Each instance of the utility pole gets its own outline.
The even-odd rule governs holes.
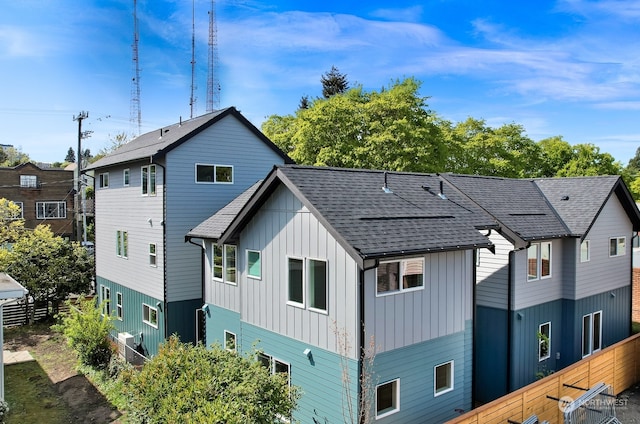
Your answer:
[[[78,121],[78,130],[77,141],[78,145],[77,150],[77,194],[80,195],[83,191],[81,173],[82,175],[82,149],[81,142],[83,138],[88,138],[93,131],[82,131],[82,121],[88,118],[89,113],[85,111],[81,111],[78,115],[73,117],[73,121]],[[75,239],[80,240],[79,222],[77,208],[78,201],[76,197],[74,200],[75,203],[74,208],[76,212],[75,215]]]

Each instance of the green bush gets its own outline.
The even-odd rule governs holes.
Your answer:
[[[208,349],[201,344],[195,345],[181,343],[177,336],[173,336],[160,347],[158,354],[145,364],[141,371],[126,371],[121,373],[126,393],[130,399],[128,415],[131,422],[150,423],[185,422],[230,423],[282,423],[282,417],[289,417],[299,397],[299,390],[295,387],[289,387],[287,376],[282,374],[273,375],[263,366],[252,358],[239,355],[218,346]]]
[[[5,419],[9,411],[9,407],[8,403],[4,400],[0,400],[0,423],[4,423],[5,421]]]
[[[100,369],[106,368],[111,358],[113,351],[109,336],[110,331],[114,329],[111,317],[101,313],[103,307],[96,307],[94,300],[83,300],[77,305],[67,301],[69,312],[60,314],[61,322],[51,328],[63,333],[67,339],[68,345],[74,349],[78,354],[81,364]]]

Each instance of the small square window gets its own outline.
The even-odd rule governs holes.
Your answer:
[[[215,183],[233,183],[233,167],[231,166],[215,165]]]
[[[216,166],[212,165],[200,164],[196,164],[196,182],[201,183],[214,183],[215,167]]]
[[[158,326],[158,320],[157,309],[146,304],[143,304],[143,322],[153,327],[157,328]]]
[[[626,251],[626,237],[615,237],[610,239],[610,247],[609,252],[610,250],[609,257],[620,256],[625,255]]]
[[[225,330],[224,332],[225,348],[226,349],[232,351],[236,351],[236,334],[233,333]]]
[[[259,251],[247,250],[247,265],[248,267],[247,272],[247,276],[251,278],[260,279],[261,277],[261,255]]]
[[[20,186],[24,188],[37,188],[38,186],[37,176],[35,175],[20,175]]]
[[[375,400],[376,418],[377,419],[390,415],[399,411],[400,407],[400,380],[397,379],[392,381],[381,384],[376,387],[376,396]]]
[[[434,368],[434,396],[438,396],[453,390],[454,362],[450,361],[436,366]]]

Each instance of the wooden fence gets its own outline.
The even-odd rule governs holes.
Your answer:
[[[535,413],[541,421],[546,420],[552,423],[561,423],[563,419],[557,400],[566,396],[574,399],[585,392],[579,388],[589,388],[601,382],[611,385],[616,395],[640,381],[640,333],[624,340],[544,378],[449,421],[445,424],[506,424],[509,420],[520,423]]]

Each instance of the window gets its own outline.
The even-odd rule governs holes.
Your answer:
[[[224,332],[225,349],[232,351],[236,351],[236,334],[230,332],[226,330]]]
[[[247,276],[250,278],[261,279],[261,255],[259,251],[247,250],[247,265],[248,267],[247,272]]]
[[[316,260],[310,259],[308,262],[309,284],[309,307],[315,309],[325,311],[327,310],[327,265],[326,261]]]
[[[98,183],[99,188],[108,188],[109,186],[109,173],[107,172],[108,173],[103,173],[99,174]]]
[[[125,186],[129,186],[130,182],[130,168],[129,170],[128,168],[123,170],[123,185]]]
[[[102,314],[105,315],[110,315],[111,313],[110,296],[110,288],[103,285],[101,285],[101,300],[100,298],[102,309]]]
[[[236,263],[236,246],[232,245],[224,245],[224,279],[226,283],[237,284]]]
[[[37,176],[35,175],[20,175],[20,187],[29,188],[36,188],[38,187]]]
[[[149,165],[141,167],[141,185],[142,195],[148,195],[152,196],[156,194],[156,165]]]
[[[36,215],[37,219],[64,219],[67,217],[66,210],[66,202],[62,201],[57,201],[55,202],[36,202]]]
[[[550,358],[551,336],[551,325],[550,321],[540,325],[538,333],[539,355],[539,361],[541,361]]]
[[[289,386],[291,384],[290,379],[290,365],[271,356],[260,351],[257,355],[257,360],[271,372],[271,374],[283,373],[286,374]]]
[[[222,247],[215,244],[213,244],[213,263],[212,276],[214,280],[222,281],[223,277],[223,251]]]
[[[303,271],[303,260],[295,258],[288,258],[288,302],[304,307],[304,294]]]
[[[581,243],[580,250],[580,262],[586,262],[590,261],[590,242],[589,240],[585,240]]]
[[[534,243],[530,245],[527,251],[527,256],[528,280],[542,279],[551,277],[552,267],[552,246],[551,242],[542,242],[540,243]]]
[[[615,237],[610,239],[610,244],[609,255],[610,257],[619,256],[625,255],[626,251],[626,237]]]
[[[582,333],[582,354],[584,358],[600,350],[602,346],[602,311],[592,313],[583,316]]]
[[[122,293],[118,292],[116,294],[116,307],[117,319],[122,320],[123,318],[123,298]]]
[[[157,328],[158,326],[158,322],[157,309],[146,304],[143,304],[143,322],[153,327]]]
[[[380,263],[377,269],[377,294],[390,294],[415,289],[422,289],[424,285],[424,258],[414,258],[398,261]]]
[[[128,232],[119,230],[117,230],[116,235],[116,253],[118,257],[128,258]]]
[[[157,266],[156,243],[150,243],[149,246],[149,265],[154,267]]]
[[[10,202],[12,203],[18,207],[19,209],[12,213],[11,214],[10,219],[22,219],[24,218],[23,207],[23,202],[15,201]]]
[[[434,396],[438,396],[453,390],[454,374],[454,361],[450,361],[445,363],[438,365],[434,367]]]
[[[226,165],[200,164],[196,164],[196,183],[233,183],[233,167]]]
[[[378,419],[392,414],[400,410],[400,400],[399,396],[400,392],[400,380],[396,379],[376,386],[375,402],[376,414],[376,419]]]

